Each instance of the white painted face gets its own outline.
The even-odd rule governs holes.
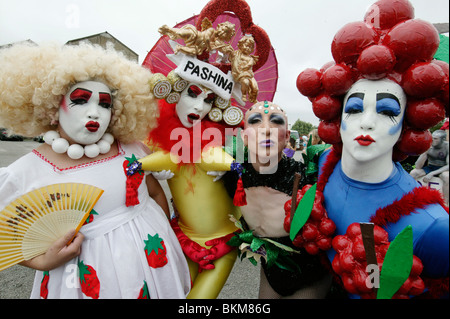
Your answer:
[[[186,89],[181,93],[181,97],[179,101],[176,106],[176,111],[179,118],[181,122],[185,127],[190,128],[194,125],[195,122],[200,121],[208,114],[212,107],[214,100],[216,96],[212,91],[205,89],[200,88],[199,86],[192,83],[190,83]]]
[[[101,139],[107,129],[111,119],[112,99],[111,91],[105,84],[95,81],[86,81],[77,83],[70,88],[68,92],[64,97],[61,103],[59,111],[59,123],[60,127],[73,142],[84,145],[94,144]]]
[[[382,156],[392,156],[392,150],[399,138],[401,133],[406,103],[406,96],[402,88],[396,83],[390,80],[385,79],[374,81],[363,79],[354,84],[344,98],[344,107],[342,117],[340,132],[343,144],[343,152],[345,152],[356,160],[362,162],[374,160]]]

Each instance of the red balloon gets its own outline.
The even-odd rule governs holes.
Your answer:
[[[332,241],[332,247],[337,251],[341,251],[345,249],[351,244],[351,239],[350,241],[349,237],[342,235],[338,235],[334,237]]]
[[[401,22],[407,20],[414,18],[414,8],[408,0],[381,0],[374,3],[368,10],[365,15],[364,19],[365,23],[369,24],[378,29],[384,30],[389,29]]]
[[[300,93],[304,95],[309,97],[313,97],[320,93],[321,89],[321,81],[322,73],[316,69],[308,68],[299,74],[297,78],[296,85]]]
[[[412,126],[419,129],[425,130],[430,128],[437,124],[445,118],[445,108],[444,104],[437,99],[433,98],[417,101],[410,102],[406,110],[406,118],[408,123]]]
[[[329,68],[335,65],[336,63],[334,61],[330,61],[326,63],[320,68],[320,72],[322,72],[322,73],[326,71]]]
[[[329,235],[330,236],[335,232],[336,228],[336,226],[332,220],[328,218],[326,218],[322,220],[319,226],[319,231],[325,235]]]
[[[445,74],[447,79],[449,78],[449,64],[443,61],[439,60],[432,60],[431,63],[438,65],[442,70]]]
[[[372,80],[377,80],[385,77],[389,73],[393,70],[396,60],[395,55],[392,50],[387,47],[383,45],[374,45],[365,49],[361,54],[357,62],[357,66],[358,70],[362,73],[365,78]]]
[[[422,273],[423,269],[423,265],[421,261],[417,256],[413,256],[413,262],[411,270],[411,272],[410,272],[412,276],[418,276]]]
[[[431,24],[422,20],[415,19],[413,20],[408,20],[393,27],[384,38],[382,43],[392,49],[397,59],[396,70],[403,72],[413,64],[417,62],[426,62],[431,61],[439,45],[440,41],[439,35],[435,27]]]
[[[418,295],[422,293],[426,287],[424,282],[422,278],[418,277],[413,281],[411,289],[408,291],[407,295]]]
[[[325,143],[334,144],[341,142],[340,132],[340,123],[339,119],[334,121],[321,121],[319,124],[318,129],[318,133],[320,137]]]
[[[366,48],[377,43],[379,38],[379,37],[376,31],[363,22],[360,21],[347,24],[336,33],[333,40],[331,49],[334,60],[338,63],[342,63],[354,66],[361,52]]]
[[[394,147],[393,150],[392,160],[395,162],[401,162],[407,158],[408,158],[408,155],[402,152],[396,147]]]
[[[346,93],[354,83],[354,75],[352,71],[348,66],[340,64],[336,64],[325,71],[322,78],[322,84],[328,94],[333,95],[342,95]]]
[[[328,94],[321,94],[315,98],[312,104],[313,111],[316,116],[322,120],[332,120],[340,116],[341,112],[342,102],[341,104],[341,99],[327,95]]]
[[[432,136],[429,130],[424,131],[410,128],[407,128],[403,133],[401,140],[397,144],[398,149],[402,152],[406,154],[411,156],[415,156],[423,153],[427,151],[431,147],[432,141]]]
[[[446,80],[446,76],[442,69],[439,65],[432,63],[417,63],[407,70],[404,75],[402,86],[405,91],[408,95],[420,98],[426,98],[433,97],[441,93],[444,87]]]
[[[357,223],[352,223],[352,224],[348,226],[346,233],[347,236],[352,240],[361,235],[362,232],[361,231],[360,225]]]

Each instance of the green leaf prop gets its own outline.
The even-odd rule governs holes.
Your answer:
[[[383,263],[380,276],[380,287],[377,293],[377,299],[391,299],[392,297],[409,277],[413,262],[413,234],[411,224],[402,230],[390,244]]]
[[[440,39],[440,44],[434,56],[435,59],[443,61],[449,63],[449,37],[441,34],[439,35]]]
[[[307,221],[311,213],[313,206],[316,192],[317,184],[314,184],[304,195],[300,201],[298,205],[291,223],[290,236],[291,241],[293,241],[300,230],[304,225]]]

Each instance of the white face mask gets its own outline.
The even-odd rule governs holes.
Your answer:
[[[343,144],[343,151],[358,161],[364,162],[373,160],[383,156],[392,156],[392,150],[399,138],[401,133],[406,103],[406,96],[402,88],[395,82],[385,79],[374,81],[364,79],[355,83],[345,97],[340,132]]]
[[[60,127],[72,141],[82,145],[87,145],[95,143],[101,139],[107,129],[111,119],[112,99],[111,90],[104,83],[93,81],[86,81],[77,83],[73,85],[64,97],[59,110],[59,123]]]
[[[212,107],[215,98],[215,94],[208,90],[201,89],[200,87],[192,83],[181,93],[181,97],[179,101],[176,106],[176,111],[179,118],[181,122],[185,127],[190,128],[193,126],[195,121],[200,121],[208,114]]]

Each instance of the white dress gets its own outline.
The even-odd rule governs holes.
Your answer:
[[[190,289],[190,277],[188,267],[179,243],[170,226],[166,216],[161,208],[148,194],[147,187],[144,179],[139,188],[139,205],[129,207],[125,206],[126,178],[123,167],[124,161],[134,153],[138,159],[146,155],[144,147],[140,144],[119,145],[119,154],[96,162],[61,170],[35,150],[19,159],[6,168],[0,168],[0,210],[24,193],[43,186],[56,183],[77,182],[97,186],[105,191],[95,206],[89,222],[80,229],[85,237],[83,242],[81,255],[64,265],[45,273],[37,270],[32,291],[31,298],[150,298],[185,298]]]

